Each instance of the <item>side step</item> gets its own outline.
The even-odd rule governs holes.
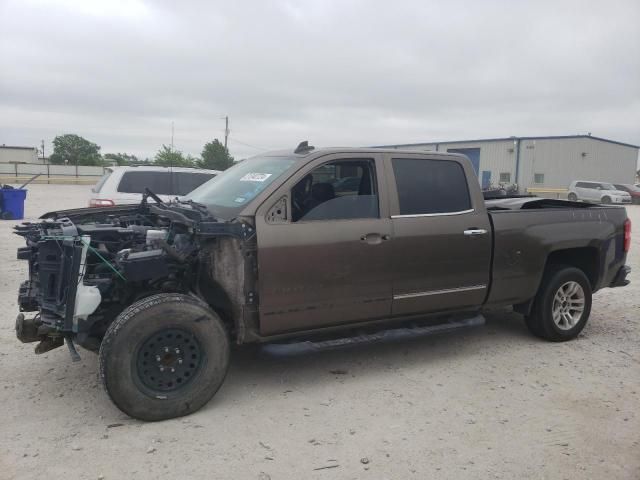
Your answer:
[[[263,345],[261,349],[265,353],[272,355],[281,356],[295,355],[341,348],[364,344],[390,342],[416,338],[443,333],[463,328],[475,327],[484,325],[486,321],[483,315],[479,314],[473,317],[451,320],[439,324],[422,326],[415,325],[378,331],[373,333],[358,334],[354,336],[315,341],[310,340],[287,343],[275,343]]]

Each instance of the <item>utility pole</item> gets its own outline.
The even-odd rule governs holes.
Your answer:
[[[171,150],[173,153],[174,147],[174,123],[172,120],[171,129]]]
[[[45,148],[44,140],[41,140],[42,154],[43,165],[45,162],[45,152],[44,148]]]
[[[228,115],[224,117],[225,119],[225,131],[224,146],[226,150],[227,148],[229,131],[229,119]]]

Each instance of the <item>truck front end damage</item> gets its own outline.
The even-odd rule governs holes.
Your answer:
[[[202,206],[184,203],[149,205],[144,202],[138,206],[63,211],[45,215],[39,222],[23,224],[15,228],[15,233],[25,238],[26,246],[19,249],[17,257],[29,263],[29,278],[20,285],[18,300],[20,312],[16,320],[16,335],[24,343],[37,342],[36,353],[43,353],[67,343],[73,359],[79,359],[73,343],[96,352],[108,327],[126,307],[143,298],[159,293],[182,293],[199,297],[213,307],[221,310],[233,327],[246,313],[238,302],[245,298],[244,266],[245,250],[251,250],[252,224],[245,222],[221,222],[210,216]],[[243,263],[232,269],[223,269],[229,273],[225,278],[213,278],[229,260],[229,252],[236,251],[234,261]]]

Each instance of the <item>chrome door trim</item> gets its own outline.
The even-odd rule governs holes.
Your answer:
[[[396,300],[406,299],[426,296],[446,294],[486,289],[488,285],[475,285],[471,286],[461,287],[456,288],[418,292],[394,295],[392,299]]]
[[[392,215],[391,217],[392,219],[401,218],[413,218],[428,217],[445,216],[449,216],[460,215],[474,212],[474,208],[466,210],[453,212],[423,214],[419,214],[397,215]]]

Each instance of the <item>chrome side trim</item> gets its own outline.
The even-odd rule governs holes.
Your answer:
[[[392,299],[397,300],[426,296],[446,294],[486,289],[488,287],[485,285],[474,285],[472,286],[462,287],[447,289],[426,291],[394,295]]]
[[[466,210],[453,212],[438,213],[424,214],[420,214],[398,215],[392,215],[391,217],[392,219],[401,218],[411,218],[428,217],[445,216],[449,216],[460,215],[474,212],[474,209],[470,209]]]

